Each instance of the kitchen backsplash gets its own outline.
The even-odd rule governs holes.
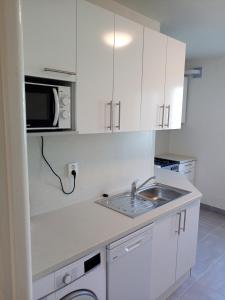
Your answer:
[[[70,162],[78,162],[79,166],[79,173],[76,182],[76,189],[74,193],[70,195],[65,195],[62,193],[58,179],[53,175],[41,157],[41,137],[28,137],[29,181],[31,209],[31,215],[36,215],[70,205],[76,202],[98,199],[104,193],[115,193],[130,187],[131,182],[135,179],[143,180],[154,174],[154,166],[155,136],[154,132],[140,132],[138,133],[97,134],[91,135],[70,135],[52,136],[44,137],[45,145],[45,154],[51,164],[56,171],[62,178],[66,190],[70,190],[73,185],[73,178],[68,178],[66,164]]]

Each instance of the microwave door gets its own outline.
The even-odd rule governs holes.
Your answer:
[[[27,125],[28,130],[50,129],[50,130],[58,127],[59,111],[59,107],[58,90],[56,87],[40,85],[31,84],[27,83],[25,89],[26,87],[26,103]]]

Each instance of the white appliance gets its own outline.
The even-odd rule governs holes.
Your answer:
[[[33,300],[41,299],[42,300],[106,300],[106,252],[104,248],[100,250],[95,252],[49,275],[34,282],[33,287]]]
[[[49,79],[31,77],[25,76],[25,87],[26,109],[26,125],[28,131],[41,131],[64,130],[72,130],[72,122],[71,118],[72,114],[72,83],[68,82],[60,81]]]
[[[152,229],[153,225],[151,224],[107,246],[107,292],[108,300],[150,300],[150,291],[151,271],[152,233],[153,235]]]

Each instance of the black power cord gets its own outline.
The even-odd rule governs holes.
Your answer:
[[[41,137],[41,153],[44,160],[50,169],[53,174],[57,177],[60,182],[61,188],[63,193],[67,195],[69,195],[73,193],[75,189],[76,185],[76,171],[74,170],[70,173],[73,175],[74,179],[74,185],[71,191],[72,192],[66,192],[64,189],[61,177],[57,174],[51,166],[46,157],[45,158],[44,149],[44,139],[42,135]]]

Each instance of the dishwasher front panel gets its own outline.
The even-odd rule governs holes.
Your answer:
[[[118,245],[112,249],[107,248],[107,286],[108,300],[150,300],[151,261],[152,235],[152,227],[144,233],[142,228],[140,234],[136,231],[135,237],[130,238],[126,237],[127,241]]]

